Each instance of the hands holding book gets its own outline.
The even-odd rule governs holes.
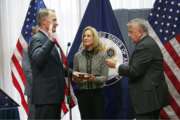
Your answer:
[[[73,80],[76,81],[82,82],[83,81],[92,81],[96,79],[96,76],[92,74],[85,73],[74,71],[73,74]]]

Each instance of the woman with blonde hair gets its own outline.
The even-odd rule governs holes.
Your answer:
[[[88,26],[83,30],[82,37],[82,41],[83,49],[76,53],[74,59],[74,71],[77,71],[77,77],[74,78],[74,80],[77,84],[78,85],[78,89],[76,95],[77,96],[82,119],[101,119],[103,118],[104,104],[104,100],[103,93],[102,89],[107,78],[108,72],[108,68],[105,63],[105,59],[104,48],[98,36],[98,33],[95,28],[91,27],[92,26]]]

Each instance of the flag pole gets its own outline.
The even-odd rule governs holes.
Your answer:
[[[67,100],[69,107],[69,120],[72,120],[72,115],[71,102],[71,90],[70,92],[71,87],[72,73],[71,75],[68,62],[67,60],[67,65],[66,66],[67,72],[68,84],[67,89],[68,93]],[[66,56],[68,55],[68,51],[71,44],[70,41],[67,45]]]
[[[71,92],[70,91],[71,87],[70,89],[71,83],[71,75],[68,69],[68,89],[67,87],[68,92],[68,96],[67,100],[68,98],[69,111],[69,120],[72,120],[72,116],[71,103]],[[69,70],[69,67],[68,68]]]

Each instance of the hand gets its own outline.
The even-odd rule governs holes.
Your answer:
[[[53,31],[52,28],[53,30],[53,25],[54,24],[50,23],[48,33],[48,35],[51,41],[55,42]]]
[[[72,75],[72,76],[75,81],[79,81],[88,80],[90,76],[88,75],[90,74],[80,72],[74,71]]]
[[[51,22],[49,25],[48,33],[51,35],[53,33],[52,28],[53,28],[53,24]]]
[[[74,71],[72,75],[74,76],[72,77],[79,77],[80,72]]]
[[[107,66],[111,68],[115,68],[116,66],[116,61],[112,59],[106,59],[105,61]]]
[[[74,71],[72,74],[72,79],[77,82],[80,82],[82,79],[81,80],[79,76],[80,72]]]
[[[90,81],[94,81],[96,78],[97,77],[92,74],[91,73],[88,79]]]

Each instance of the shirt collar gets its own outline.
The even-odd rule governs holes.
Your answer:
[[[48,33],[44,30],[40,28],[39,31],[41,31],[43,33],[49,38]]]

